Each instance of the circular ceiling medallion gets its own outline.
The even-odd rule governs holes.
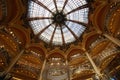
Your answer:
[[[28,20],[30,25],[33,30],[34,34],[40,39],[49,44],[56,45],[63,45],[68,44],[75,41],[79,39],[82,34],[85,30],[87,26],[88,20],[88,14],[89,8],[87,3],[86,0],[30,0],[29,3],[28,16]]]

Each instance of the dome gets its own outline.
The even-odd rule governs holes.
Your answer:
[[[120,80],[120,29],[119,25],[120,19],[120,0],[0,0],[0,80]]]
[[[87,2],[84,0],[51,0],[31,0],[33,1],[29,1],[28,18],[29,23],[34,33],[38,38],[42,40],[48,44],[59,45],[63,45],[68,44],[77,40],[79,40],[81,35],[82,35],[86,28],[88,24],[88,18],[89,8]]]

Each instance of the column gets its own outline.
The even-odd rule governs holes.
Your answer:
[[[108,34],[103,34],[103,35],[114,43],[120,47],[120,40],[116,38],[115,38],[112,36]]]
[[[9,67],[0,75],[2,76],[6,75],[8,72],[9,74],[9,72],[19,59],[24,52],[26,50],[22,50],[13,60]]]
[[[44,71],[46,63],[46,59],[45,59],[42,66],[40,74],[38,80],[42,80],[43,71]]]
[[[85,52],[86,55],[88,59],[93,67],[95,71],[98,76],[102,77],[102,76],[99,69],[97,67],[91,57],[88,53],[89,52]]]
[[[66,65],[65,65],[67,70],[68,78],[68,80],[71,80],[69,69],[68,62],[68,60],[66,60]]]

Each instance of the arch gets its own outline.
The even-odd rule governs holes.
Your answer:
[[[19,43],[23,45],[21,46],[25,46],[24,47],[29,44],[30,44],[30,35],[29,31],[22,26],[20,25],[14,25],[16,24],[8,26],[8,28],[6,28],[7,32],[10,34],[12,35],[10,36],[14,35],[13,38],[17,38],[21,43]]]
[[[99,38],[100,34],[99,34],[95,31],[93,32],[91,32],[87,34],[84,36],[82,46],[83,44],[83,49],[89,50],[89,47],[91,44],[92,43],[98,38]]]
[[[49,54],[47,58],[47,59],[52,58],[58,58],[65,59],[64,55],[62,55],[62,54],[58,52],[54,52],[54,53]]]
[[[72,49],[67,56],[67,59],[71,58],[69,57],[71,56],[77,54],[75,53],[84,54],[84,51],[81,49]]]
[[[109,7],[107,3],[105,2],[101,3],[103,2],[97,2],[95,8],[94,15],[92,17],[92,21],[95,28],[99,31],[104,31],[104,26],[105,18],[106,14],[109,9]]]
[[[33,51],[37,53],[38,54],[42,55],[43,60],[45,60],[46,56],[46,52],[45,48],[38,43],[31,43],[31,45],[30,43],[26,49],[29,51]]]

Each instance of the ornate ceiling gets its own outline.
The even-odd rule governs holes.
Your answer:
[[[28,20],[33,31],[36,36],[37,37],[45,42],[50,45],[59,45],[63,46],[72,42],[79,40],[80,37],[85,30],[85,29],[88,25],[88,21],[89,5],[85,0],[77,0],[79,1],[68,0],[64,1],[64,0],[59,1],[55,0],[52,1],[52,0],[43,1],[39,0],[32,0],[27,4],[29,5],[28,12]],[[80,4],[77,4],[78,3]]]
[[[119,25],[120,19],[120,3],[115,0],[85,0],[87,6],[84,7],[79,4],[81,0],[74,2],[74,0],[66,0],[65,3],[61,0],[48,0],[53,2],[51,7],[47,5],[47,9],[43,4],[39,4],[43,1],[43,3],[50,4],[46,2],[46,0],[9,0],[1,0],[0,3],[0,79],[21,80],[96,80],[98,76],[98,78],[102,78],[102,80],[109,80],[107,79],[114,76],[117,74],[116,80],[119,79],[120,63],[119,64],[120,54],[119,56],[120,50],[120,29]],[[44,23],[38,19],[44,17],[51,17],[50,13],[52,8],[53,8],[54,15],[52,15],[52,20],[47,22],[55,22],[51,26],[46,22]],[[60,1],[67,6],[62,11],[62,5],[52,6]],[[38,12],[42,9],[35,9],[35,13],[33,6],[37,6],[36,5],[40,8],[46,8],[46,14],[43,13],[44,9],[40,12]],[[44,28],[47,26],[53,28],[52,33],[49,34],[52,36],[46,35],[50,30]],[[87,7],[88,11],[84,12],[85,16],[81,15],[80,11]],[[65,17],[65,12],[69,13],[70,12],[75,10],[77,12]],[[85,27],[85,28],[77,38],[77,30],[79,34],[80,29],[81,30],[80,26]],[[65,36],[63,28],[67,28],[70,33]],[[87,19],[87,22],[81,22],[78,18],[83,18]],[[77,6],[70,8],[70,3]],[[46,33],[42,35],[42,33],[45,29],[46,31]],[[57,30],[61,33],[56,35]],[[72,23],[67,23],[66,20],[70,21]],[[69,41],[69,37],[74,40]],[[72,27],[77,27],[76,30]],[[39,31],[43,27],[42,31]],[[62,37],[58,37],[59,34]],[[42,39],[41,36],[45,36]],[[69,24],[70,29],[67,24]],[[33,3],[29,3],[32,1]],[[47,25],[43,25],[46,23]],[[62,13],[58,12],[61,11]],[[34,31],[38,30],[37,32]],[[39,22],[33,22],[38,21]],[[45,40],[48,39],[48,41]]]

